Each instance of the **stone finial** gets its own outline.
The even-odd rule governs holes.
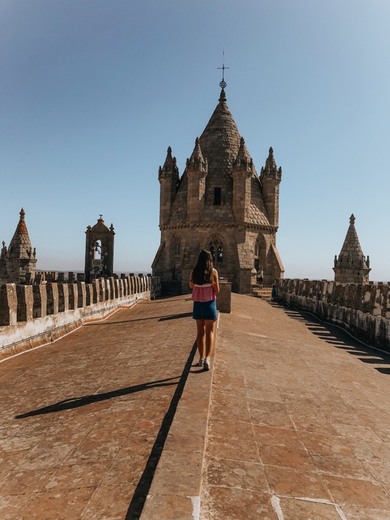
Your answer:
[[[350,219],[349,221],[351,225],[354,225],[355,221],[356,220],[354,215],[352,214],[351,213]]]
[[[226,101],[226,94],[224,88],[222,88],[221,91],[219,99],[220,104],[221,103],[225,103]]]

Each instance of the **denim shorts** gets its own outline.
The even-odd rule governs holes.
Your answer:
[[[193,319],[200,320],[211,320],[215,321],[217,319],[217,315],[216,300],[212,300],[207,302],[201,302],[193,301]]]

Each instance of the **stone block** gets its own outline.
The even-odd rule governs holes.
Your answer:
[[[231,283],[224,280],[220,280],[220,290],[217,296],[217,308],[220,312],[227,313],[231,313]]]

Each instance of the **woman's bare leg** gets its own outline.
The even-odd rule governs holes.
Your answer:
[[[205,320],[196,320],[197,328],[197,346],[200,358],[204,359],[206,356],[206,341]]]
[[[211,320],[205,320],[205,340],[206,338],[205,345],[206,343],[205,351],[205,355],[207,361],[208,359],[208,366],[210,366],[210,358],[212,354],[214,346],[215,321]]]

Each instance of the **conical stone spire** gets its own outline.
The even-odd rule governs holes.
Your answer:
[[[369,267],[369,257],[366,258],[363,253],[355,227],[355,216],[352,214],[349,221],[350,222],[348,230],[341,250],[339,256],[335,256],[334,266],[335,276],[335,281],[342,283],[368,283]]]
[[[230,174],[232,168],[240,147],[240,135],[236,124],[226,102],[226,98],[224,90],[222,89],[218,104],[207,124],[199,140],[203,156],[208,162],[209,177],[216,180]]]
[[[14,234],[7,251],[5,260],[6,268],[6,281],[13,283],[29,283],[34,279],[37,259],[36,258],[36,251],[32,247],[25,220],[25,212],[23,207],[20,212],[20,218]]]
[[[8,258],[19,258],[23,259],[30,258],[33,252],[31,243],[25,220],[25,212],[23,207],[20,212],[20,218],[14,234],[9,246],[8,251]]]

